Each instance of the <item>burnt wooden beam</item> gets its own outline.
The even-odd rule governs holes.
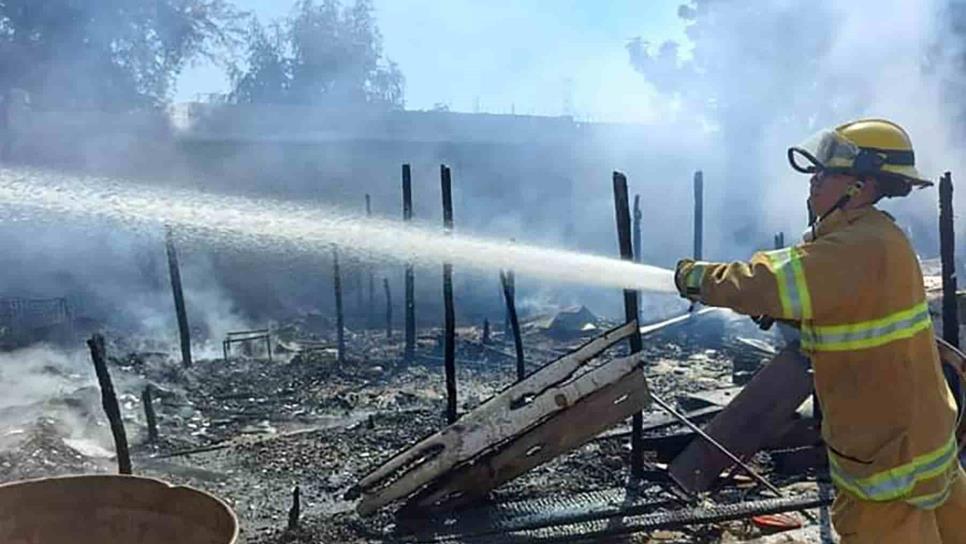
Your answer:
[[[392,301],[390,285],[388,278],[383,278],[383,285],[386,305],[385,316],[385,326],[387,340],[388,339],[392,338]]]
[[[503,335],[504,342],[508,340],[508,335],[511,333],[512,327],[509,309],[505,305]],[[507,284],[510,295],[515,301],[515,276],[512,270],[508,270],[506,275],[507,277]],[[501,284],[501,289],[503,289],[504,297],[506,289],[502,288],[502,281]]]
[[[633,249],[634,261],[638,263],[643,263],[642,232],[642,221],[643,215],[640,206],[640,194],[634,196],[633,213]],[[637,296],[638,304],[638,313],[637,318],[639,323],[641,319],[640,310],[642,295],[639,290]]]
[[[406,263],[405,274],[405,329],[404,362],[411,363],[414,358],[416,337],[415,324],[414,279],[414,266],[411,260]],[[410,164],[403,164],[402,169],[403,213],[404,222],[411,223],[413,216],[411,170]]]
[[[334,245],[332,250],[333,262],[333,278],[335,302],[336,323],[337,345],[337,358],[340,363],[344,362],[345,358],[344,317],[343,308],[342,287],[338,248]]]
[[[524,379],[525,375],[525,364],[522,340],[522,336],[520,332],[519,320],[515,304],[514,276],[512,271],[500,271],[500,278],[506,306],[506,313],[509,320],[510,330],[512,333],[514,342],[516,359],[516,378],[518,382]]]
[[[417,494],[409,504],[417,509],[430,512],[457,508],[483,498],[495,487],[589,441],[604,429],[614,425],[646,406],[650,398],[642,385],[645,379],[638,357],[632,356],[612,361],[575,379],[570,386],[553,387],[547,391],[553,395],[553,403],[572,409],[562,410],[539,423],[524,434],[510,439],[487,452],[478,460],[459,467],[434,484]],[[592,391],[579,398],[569,390]]]
[[[297,484],[293,489],[292,494],[292,504],[288,513],[288,519],[287,530],[292,531],[298,529],[299,525],[301,509],[300,488]]]
[[[166,251],[169,267],[169,272],[179,332],[182,362],[185,367],[190,367],[192,363],[190,330],[187,318],[179,264],[171,228],[167,226],[165,240]]]
[[[578,349],[547,365],[488,400],[453,424],[392,457],[389,461],[365,477],[345,494],[347,499],[362,497],[356,509],[365,516],[390,503],[418,492],[417,504],[429,508],[436,504],[454,504],[484,495],[492,488],[543,462],[580,445],[642,408],[647,403],[649,396],[638,356],[612,360],[599,365],[589,365],[604,350],[628,337],[635,329],[635,324],[625,324],[589,341]]]
[[[955,256],[954,216],[953,211],[953,189],[951,173],[946,172],[939,181],[939,217],[942,281],[942,305],[943,339],[954,347],[959,347],[959,320],[956,297],[957,283]]]
[[[808,359],[799,353],[797,343],[788,346],[760,370],[725,409],[704,428],[705,432],[722,446],[740,458],[746,459],[774,440],[784,431],[786,422],[793,417],[795,411],[814,390]],[[672,478],[686,490],[695,493],[708,490],[722,470],[732,465],[732,461],[715,446],[704,440],[694,440],[671,464],[669,472]]]
[[[159,438],[156,416],[153,404],[152,386],[149,384],[143,389],[141,397],[146,420],[148,435],[148,442],[153,444],[157,442]]]
[[[955,348],[959,348],[959,317],[957,295],[957,281],[955,249],[953,201],[953,186],[950,172],[946,172],[940,180],[939,185],[940,212],[939,217],[942,285],[942,317],[943,327],[942,336],[945,341]],[[941,366],[955,398],[957,408],[961,408],[963,401],[962,379],[954,367],[945,363]]]
[[[693,256],[695,260],[701,260],[703,256],[703,172],[699,170],[694,173],[694,222],[693,233],[694,237],[693,246]]]
[[[371,260],[367,265],[368,293],[367,326],[373,329],[376,325],[375,292],[375,282],[373,266]],[[371,198],[368,192],[365,196],[365,207],[367,219],[371,220],[372,216]]]
[[[634,261],[634,253],[632,243],[631,223],[626,175],[619,172],[613,172],[613,185],[616,223],[621,260]],[[638,324],[639,308],[638,303],[640,291],[627,289],[623,291],[625,314],[625,321],[634,324],[634,331],[628,338],[630,354],[638,354],[642,349],[642,340]],[[643,415],[639,412],[632,415],[631,450],[631,475],[638,479],[643,473],[642,435]]]
[[[102,406],[108,419],[110,428],[114,439],[118,465],[118,473],[123,474],[132,474],[132,469],[127,439],[116,395],[107,365],[104,337],[99,334],[94,334],[87,342],[101,392]]]
[[[444,324],[444,368],[447,397],[447,405],[446,414],[448,423],[454,423],[457,418],[457,394],[455,360],[455,317],[452,273],[453,273],[452,263],[443,263]],[[449,236],[453,229],[453,214],[451,169],[444,165],[440,166],[444,232]]]

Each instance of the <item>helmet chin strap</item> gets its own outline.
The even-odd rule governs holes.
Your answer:
[[[817,238],[816,226],[837,210],[844,209],[854,197],[860,194],[865,185],[866,181],[864,176],[855,179],[857,180],[847,188],[843,194],[830,209],[817,218],[810,204],[808,204],[810,222],[809,223],[813,239]]]

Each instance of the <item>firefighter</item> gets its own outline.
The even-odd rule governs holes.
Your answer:
[[[957,421],[956,404],[941,369],[920,268],[909,241],[890,215],[874,207],[881,198],[907,196],[913,188],[932,185],[918,173],[910,137],[901,127],[887,120],[863,119],[821,132],[787,153],[793,169],[811,175],[809,205],[814,219],[801,245],[754,254],[749,262],[718,263],[680,260],[674,277],[681,295],[693,301],[796,323],[801,332],[801,350],[812,359],[816,392],[823,414],[822,434],[828,449],[830,475],[838,491],[832,510],[832,520],[844,543],[966,543],[966,478],[958,461],[954,431]]]

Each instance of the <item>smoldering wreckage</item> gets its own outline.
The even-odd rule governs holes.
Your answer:
[[[636,292],[625,292],[626,322],[608,323],[581,306],[521,320],[516,311],[512,274],[502,274],[506,323],[456,328],[451,275],[444,273],[445,321],[443,327],[416,329],[414,290],[407,285],[405,331],[392,331],[391,302],[384,325],[376,326],[372,279],[368,304],[354,310],[366,315],[367,327],[347,328],[338,255],[334,259],[335,316],[312,314],[257,330],[232,331],[223,339],[221,357],[194,358],[175,243],[170,235],[166,244],[172,290],[181,336],[181,360],[120,335],[93,334],[87,343],[100,388],[52,363],[37,371],[57,378],[58,394],[40,403],[3,405],[8,426],[0,443],[0,497],[6,534],[22,540],[27,531],[77,542],[76,523],[105,506],[143,528],[136,535],[130,524],[110,523],[86,536],[92,541],[184,542],[340,542],[363,541],[442,542],[568,541],[703,542],[709,541],[832,542],[828,511],[833,495],[808,360],[800,354],[794,332],[778,327],[766,330],[746,318],[720,309],[698,308],[670,320],[639,325]],[[9,351],[40,340],[76,343],[89,325],[75,319],[66,300],[2,300],[3,348]],[[942,263],[924,262],[931,313],[947,339],[938,341],[942,359],[963,375],[966,358],[957,348],[958,314],[950,243],[944,243]],[[622,257],[632,258],[632,225],[624,176],[614,173],[615,202]],[[695,252],[701,254],[701,198],[697,198]],[[115,448],[112,452],[90,436],[105,436],[109,428]],[[951,231],[950,202],[943,202],[943,229]],[[445,195],[449,171],[442,169]],[[115,471],[135,477],[106,476]]]

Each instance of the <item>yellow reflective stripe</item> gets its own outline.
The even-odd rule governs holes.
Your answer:
[[[810,295],[805,278],[803,267],[799,257],[797,248],[791,248],[793,253],[793,257],[791,261],[792,269],[794,275],[794,279],[797,290],[800,294],[801,308],[801,318],[807,320],[813,318]]]
[[[945,444],[937,449],[918,456],[906,464],[886,470],[865,478],[855,478],[847,474],[836,459],[836,455],[829,450],[830,474],[836,485],[849,491],[861,499],[873,501],[885,501],[900,498],[910,493],[918,482],[928,480],[944,474],[950,467],[951,463],[957,462],[957,443],[952,435]]]
[[[842,351],[864,349],[880,346],[901,339],[909,338],[924,330],[929,329],[932,323],[927,304],[924,300],[909,308],[878,319],[841,325],[825,326],[818,326],[808,323],[803,323],[801,342],[802,348],[813,351]]]
[[[812,310],[811,299],[800,258],[800,249],[792,247],[763,253],[769,263],[772,272],[776,278],[782,310],[781,318],[800,320],[807,320],[812,318]]]

